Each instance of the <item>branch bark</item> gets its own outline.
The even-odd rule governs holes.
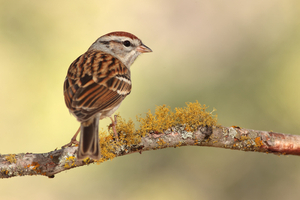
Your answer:
[[[300,155],[300,135],[293,135],[248,129],[244,129],[237,127],[200,127],[197,131],[193,132],[186,131],[185,126],[180,125],[167,130],[163,133],[150,133],[143,137],[137,145],[127,145],[121,142],[112,141],[112,143],[101,143],[101,149],[109,149],[110,153],[114,157],[108,157],[106,152],[100,161],[96,161],[87,159],[83,161],[78,161],[76,157],[77,148],[75,146],[40,154],[28,153],[0,155],[0,178],[8,178],[17,176],[34,175],[43,175],[53,179],[54,175],[66,170],[96,162],[103,162],[112,158],[138,152],[142,153],[143,151],[154,150],[172,147],[174,148],[184,146],[203,146],[216,147],[235,150],[261,152],[286,155]]]

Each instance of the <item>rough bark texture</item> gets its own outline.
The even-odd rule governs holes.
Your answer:
[[[290,135],[279,133],[247,129],[243,129],[238,127],[201,127],[195,132],[190,132],[185,130],[184,126],[176,126],[162,133],[149,134],[141,138],[140,142],[136,145],[119,145],[119,142],[113,142],[114,146],[112,149],[110,144],[101,144],[101,148],[108,148],[113,157],[103,157],[100,161],[96,161],[87,159],[83,161],[78,161],[76,157],[77,147],[70,147],[41,154],[27,153],[18,154],[0,155],[0,178],[8,178],[16,176],[35,175],[43,175],[52,178],[58,173],[73,168],[96,162],[103,162],[112,158],[132,153],[171,147],[192,146],[206,146],[223,148],[236,150],[260,152],[280,154],[300,155],[300,136],[296,135]],[[109,148],[104,145],[110,145]]]

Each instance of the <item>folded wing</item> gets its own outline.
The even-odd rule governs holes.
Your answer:
[[[110,110],[121,103],[124,98],[130,93],[131,89],[130,70],[117,59],[112,56],[101,51],[88,51],[73,62],[69,68],[67,76],[64,83],[64,92],[65,102],[70,111],[77,117],[78,121],[85,121],[97,113]]]

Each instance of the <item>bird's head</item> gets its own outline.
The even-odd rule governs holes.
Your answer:
[[[152,52],[150,48],[143,44],[141,40],[134,35],[130,33],[126,32],[122,32],[118,31],[119,32],[112,32],[102,36],[95,41],[88,50],[98,50],[112,55],[117,58],[124,64],[129,68],[132,65],[135,60],[141,53]]]

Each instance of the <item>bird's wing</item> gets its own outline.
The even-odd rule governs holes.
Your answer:
[[[64,92],[65,102],[70,111],[76,116],[79,121],[85,121],[97,113],[110,110],[121,103],[124,98],[130,93],[131,89],[130,70],[116,58],[101,51],[89,51],[76,59],[69,68],[67,76],[64,83]]]

